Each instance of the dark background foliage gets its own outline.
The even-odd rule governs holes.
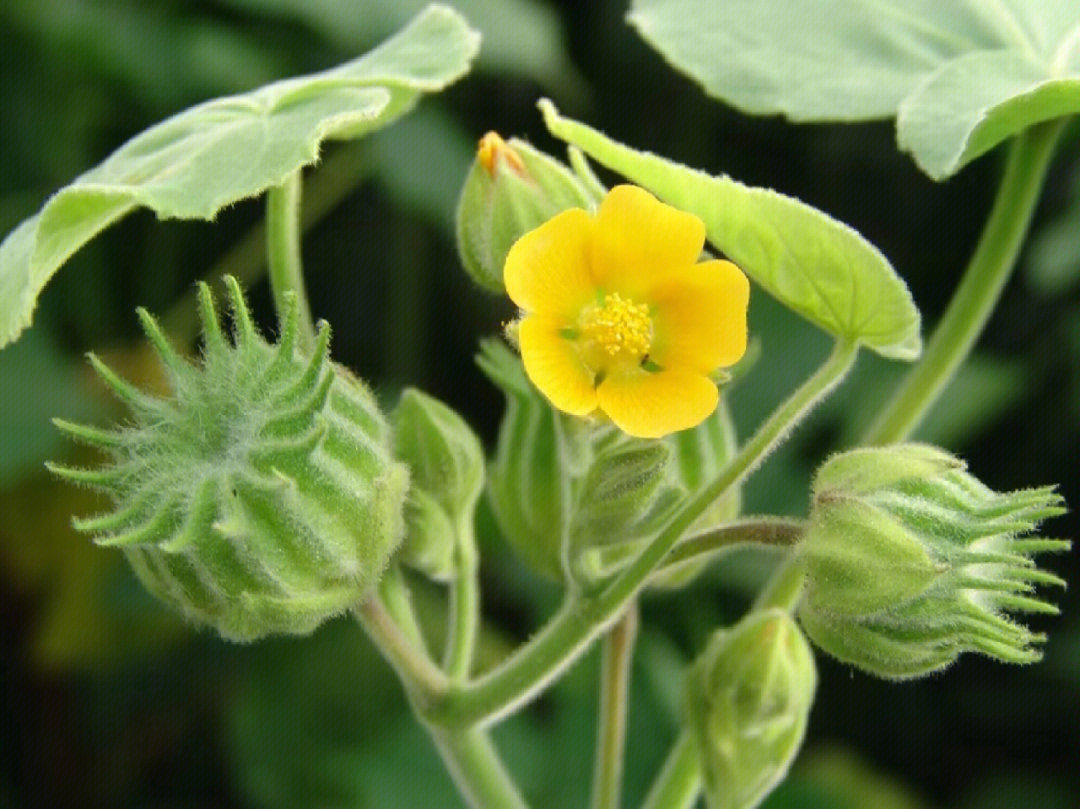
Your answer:
[[[194,279],[227,270],[246,274],[263,325],[270,330],[272,311],[260,268],[259,203],[250,201],[224,212],[215,224],[158,222],[145,213],[129,217],[79,253],[46,289],[32,329],[0,355],[0,806],[457,807],[461,805],[387,669],[353,624],[339,619],[309,637],[234,647],[186,627],[142,592],[115,552],[95,548],[68,528],[70,515],[94,510],[94,498],[47,478],[40,462],[72,453],[48,423],[50,415],[106,420],[117,415],[80,358],[92,346],[130,376],[153,385],[155,372],[136,329],[135,305],[163,313],[176,339],[194,338],[188,296]],[[473,287],[460,270],[451,237],[454,203],[477,137],[492,128],[556,151],[533,106],[540,95],[628,144],[799,197],[849,223],[882,249],[907,280],[929,326],[935,322],[956,282],[991,203],[1001,155],[986,156],[945,184],[933,184],[895,149],[891,124],[794,126],[777,119],[750,119],[708,98],[648,49],[623,22],[625,2],[461,0],[454,4],[489,34],[475,73],[385,132],[354,146],[333,146],[307,178],[307,207],[322,211],[306,234],[304,253],[314,311],[334,324],[334,356],[371,381],[388,404],[404,384],[417,385],[460,409],[490,443],[503,403],[472,365],[477,337],[496,332],[511,308]],[[141,129],[195,102],[349,59],[384,37],[421,3],[278,0],[40,0],[0,3],[0,230],[6,233],[60,187]],[[1015,669],[967,656],[945,674],[910,684],[882,683],[821,657],[821,683],[806,747],[791,777],[766,806],[854,809],[861,807],[1072,807],[1080,796],[1080,603],[1075,587],[1060,598],[1063,616],[1036,622],[1051,634],[1042,664]],[[1080,404],[1080,170],[1074,129],[1050,175],[1029,246],[974,357],[919,434],[963,455],[982,480],[1000,490],[1057,481],[1070,504],[1080,504],[1077,457]],[[715,565],[683,593],[647,597],[634,677],[627,773],[628,806],[642,795],[677,728],[680,670],[714,628],[739,616],[771,560],[745,553]],[[552,693],[495,732],[513,770],[535,806],[584,807],[593,747],[596,655],[591,654]],[[746,495],[750,511],[803,514],[809,476],[825,454],[854,440],[902,368],[864,357],[851,381],[753,478]],[[751,328],[762,358],[730,395],[743,435],[825,354],[825,340],[758,292],[751,302]],[[486,664],[527,636],[552,609],[559,594],[524,571],[483,519]],[[417,601],[435,626],[443,609],[443,593],[417,581]],[[1080,578],[1076,551],[1048,564],[1075,584]],[[1048,525],[1052,535],[1080,537],[1074,515]]]

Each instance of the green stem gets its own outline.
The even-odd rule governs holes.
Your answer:
[[[794,545],[802,535],[806,526],[806,521],[801,519],[770,517],[750,517],[690,537],[682,541],[668,554],[661,567],[657,569],[656,575],[665,574],[682,565],[703,559],[738,546],[751,545],[774,547],[788,547]]]
[[[369,171],[369,159],[361,145],[353,143],[342,146],[321,162],[305,184],[300,226],[302,232],[310,229],[332,211],[350,194]],[[266,263],[267,231],[264,219],[249,229],[216,261],[203,278],[210,284],[226,274],[235,276],[243,288],[248,288],[260,279]],[[175,304],[160,321],[167,334],[182,336],[185,345],[194,340],[199,328],[197,293],[194,287]]]
[[[575,660],[630,602],[685,532],[714,501],[753,470],[787,435],[790,431],[847,373],[857,354],[857,344],[839,340],[826,362],[774,411],[717,477],[684,503],[634,561],[616,575],[610,583],[588,596],[569,597],[557,614],[528,642],[520,647],[499,666],[471,683],[452,686],[446,693],[433,695],[424,717],[436,724],[449,727],[465,727],[479,723],[491,723],[517,709],[537,694]]]
[[[766,609],[777,607],[792,613],[797,606],[802,595],[805,575],[794,554],[789,554],[773,572],[769,580],[757,597],[753,606],[753,610]]]
[[[487,734],[478,729],[459,731],[449,731],[437,728],[429,728],[429,732],[454,782],[471,809],[527,809],[527,806],[501,762],[495,749]]]
[[[370,638],[401,679],[411,700],[418,711],[423,709],[426,703],[448,688],[449,682],[446,676],[433,664],[429,658],[410,642],[408,635],[401,629],[385,606],[376,595],[365,600],[354,609],[354,613]]]
[[[300,218],[302,183],[302,171],[298,170],[289,175],[282,185],[270,188],[267,193],[266,224],[268,267],[274,302],[280,320],[286,310],[285,295],[289,292],[296,294],[298,309],[298,344],[302,351],[310,353],[315,346],[315,331],[304,285],[301,258],[301,237]]]
[[[1065,121],[1056,121],[1032,127],[1016,137],[1011,145],[1004,173],[994,204],[975,251],[960,283],[918,364],[911,370],[866,436],[864,443],[880,445],[905,440],[914,430],[951,380],[968,355],[991,315],[1009,278],[1039,199],[1044,180]]]
[[[399,564],[391,564],[381,578],[378,586],[380,599],[396,625],[414,647],[425,655],[429,652],[413,606],[410,592],[404,573]]]
[[[528,809],[502,764],[488,736],[479,729],[452,730],[427,726],[428,731],[456,785],[470,807],[474,809]],[[446,688],[448,681],[443,673],[409,641],[408,633],[400,627],[378,597],[371,597],[357,606],[354,612],[368,635],[402,680],[413,708],[419,714],[423,709],[423,701]]]
[[[641,809],[688,809],[695,805],[700,794],[702,784],[700,759],[696,745],[689,732],[684,730],[678,738],[645,799]]]
[[[598,734],[592,794],[592,809],[619,809],[621,799],[628,699],[631,665],[638,627],[638,612],[636,603],[631,603],[605,638],[601,660]]]
[[[444,668],[452,680],[462,682],[469,676],[473,659],[479,621],[478,559],[472,522],[471,518],[464,521],[458,531],[456,574],[450,589],[450,622]]]

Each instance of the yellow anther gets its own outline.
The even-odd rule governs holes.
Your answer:
[[[511,169],[521,176],[526,176],[525,167],[519,156],[502,138],[499,134],[493,131],[489,131],[479,141],[477,151],[477,159],[491,177],[495,177],[498,159],[502,158]]]
[[[587,345],[594,346],[611,358],[640,360],[650,351],[653,334],[652,322],[648,305],[636,303],[618,293],[606,294],[601,305],[588,308],[582,315],[580,332]]]

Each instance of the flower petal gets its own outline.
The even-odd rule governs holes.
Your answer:
[[[623,431],[633,436],[645,438],[656,438],[698,425],[715,410],[718,400],[718,392],[715,384],[704,375],[680,368],[671,368],[652,373],[639,369],[612,375],[604,379],[596,391],[600,409]]]
[[[744,355],[747,343],[747,308],[749,296],[749,282],[741,270],[729,261],[711,260],[693,266],[664,273],[654,281],[645,298],[652,306],[654,337],[649,357],[664,368],[679,367],[707,374],[719,367],[732,366]]]
[[[580,310],[595,294],[596,286],[590,274],[587,245],[594,227],[592,217],[582,209],[570,209],[562,212],[517,240],[510,248],[504,266],[504,283],[509,297],[525,312],[561,316],[568,322],[575,318]]]
[[[560,334],[561,324],[553,318],[538,316],[527,316],[520,322],[518,335],[521,354],[527,376],[537,388],[557,409],[576,416],[586,415],[596,409],[597,397],[592,373],[582,363],[574,343]]]
[[[645,285],[660,271],[692,264],[698,260],[704,244],[705,230],[703,222],[697,217],[662,203],[643,189],[629,185],[620,185],[610,190],[597,211],[591,254],[594,279],[605,292],[620,292],[638,299]]]

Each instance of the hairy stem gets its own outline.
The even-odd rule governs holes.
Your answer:
[[[670,552],[656,572],[657,575],[668,573],[682,565],[704,559],[726,550],[741,546],[750,545],[773,547],[790,547],[798,541],[807,526],[805,520],[790,518],[766,517],[747,517],[733,523],[721,526],[683,540]]]
[[[354,613],[369,637],[401,679],[411,700],[419,707],[436,695],[445,691],[449,684],[447,677],[433,664],[429,658],[412,643],[382,602],[377,596],[371,596],[356,607]]]
[[[501,762],[495,749],[487,734],[478,729],[459,731],[449,731],[437,728],[428,728],[435,745],[460,793],[472,809],[528,809],[526,804]]]
[[[673,746],[663,766],[645,799],[641,809],[689,809],[695,805],[700,794],[702,781],[701,774],[700,757],[695,743],[688,731],[683,730]]]
[[[301,236],[300,217],[302,186],[302,170],[296,170],[279,186],[272,187],[267,193],[266,224],[268,267],[273,296],[279,319],[283,318],[286,310],[285,297],[288,292],[296,293],[298,307],[298,344],[302,351],[309,353],[315,348],[315,330],[304,284],[301,257]]]
[[[972,258],[952,299],[936,328],[920,361],[908,374],[865,437],[864,444],[890,444],[908,438],[938,398],[969,354],[991,315],[1010,276],[1039,199],[1044,180],[1065,121],[1056,121],[1032,127],[1015,138],[1011,145],[1004,173],[994,204]]]
[[[470,519],[464,521],[458,531],[456,574],[450,588],[450,621],[444,669],[451,679],[458,682],[464,681],[470,675],[479,621],[478,559],[472,523]]]
[[[632,658],[638,627],[638,611],[636,603],[631,603],[605,637],[601,661],[598,733],[591,805],[592,809],[620,809],[629,687]]]
[[[534,697],[583,653],[588,646],[620,614],[695,520],[719,497],[749,474],[837,384],[852,366],[858,350],[856,344],[838,340],[827,361],[769,417],[717,477],[684,503],[635,560],[594,593],[569,597],[557,614],[532,638],[497,667],[473,682],[453,685],[444,693],[432,695],[425,716],[430,722],[451,728],[491,723],[517,709]]]

